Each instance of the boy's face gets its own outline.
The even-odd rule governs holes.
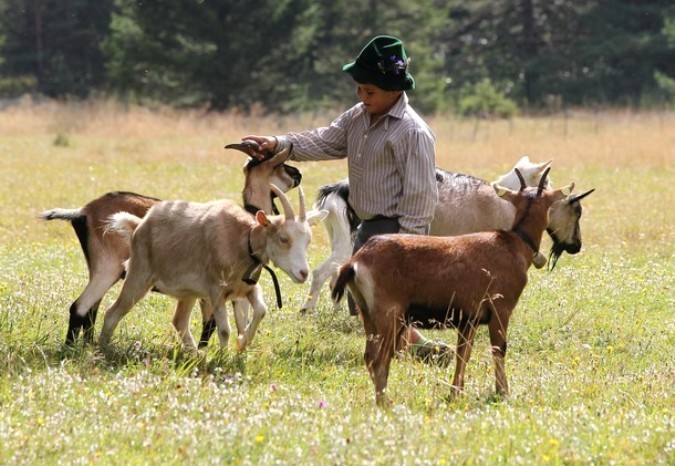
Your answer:
[[[380,116],[386,113],[397,100],[402,92],[400,91],[386,91],[372,84],[368,84],[358,83],[356,92],[358,97],[365,107],[365,110],[370,114],[376,116]]]

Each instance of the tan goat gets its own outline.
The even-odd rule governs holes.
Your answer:
[[[93,343],[93,330],[100,302],[107,291],[124,276],[124,262],[130,257],[129,245],[120,235],[113,231],[104,234],[109,217],[117,212],[125,211],[142,218],[160,199],[129,192],[117,191],[105,194],[78,209],[67,209],[57,208],[40,213],[40,217],[47,220],[57,219],[70,221],[78,238],[86,260],[89,272],[89,281],[83,291],[71,305],[69,323],[65,342],[68,346],[73,344],[82,330],[86,342]],[[257,158],[260,153],[257,143],[249,140],[238,144],[229,144],[226,148],[237,149],[250,156],[244,168],[245,181],[242,196],[245,209],[254,215],[259,209],[268,214],[276,213],[269,185],[274,184],[285,192],[299,185],[302,177],[298,169],[285,163],[290,156],[291,149],[276,154],[264,153],[262,159]],[[201,300],[203,328],[199,346],[205,346],[215,327],[211,309]],[[236,306],[235,311],[239,315],[247,310],[245,305]]]
[[[303,191],[299,188],[300,207],[297,219],[288,200],[281,190],[272,184],[272,189],[282,203],[284,215],[270,216],[261,211],[257,212],[255,219],[233,201],[222,200],[205,203],[178,201],[163,201],[153,206],[143,219],[124,212],[115,214],[110,221],[110,228],[119,232],[131,241],[131,254],[127,267],[127,274],[120,295],[105,315],[100,341],[102,347],[108,346],[112,333],[125,314],[154,287],[178,300],[173,322],[185,346],[191,349],[197,349],[189,328],[189,319],[192,307],[197,299],[206,299],[213,310],[221,347],[227,346],[230,332],[225,302],[244,298],[253,306],[253,315],[244,333],[239,334],[237,345],[241,352],[252,341],[261,320],[267,311],[257,279],[261,269],[271,261],[289,275],[294,282],[303,283],[310,273],[306,255],[311,238],[311,231],[306,215]]]
[[[429,237],[406,235],[385,235],[373,237],[348,261],[342,266],[332,294],[334,300],[339,299],[348,285],[356,301],[366,333],[365,362],[375,386],[376,400],[380,405],[385,399],[390,362],[406,326],[441,328],[451,326],[458,329],[458,342],[453,386],[456,391],[463,390],[465,368],[470,356],[477,325],[488,325],[495,367],[497,394],[509,394],[504,362],[507,344],[507,331],[510,317],[527,282],[527,271],[539,249],[541,239],[548,222],[548,214],[551,204],[569,195],[573,186],[553,191],[542,188],[549,170],[542,177],[539,188],[527,188],[521,177],[521,190],[516,192],[495,185],[495,191],[516,207],[515,221],[510,231],[498,230],[453,237]]]

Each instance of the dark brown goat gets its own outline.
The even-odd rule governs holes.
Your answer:
[[[41,213],[40,217],[47,220],[57,219],[70,221],[78,238],[86,260],[89,272],[89,281],[80,295],[71,305],[69,323],[65,344],[72,345],[82,329],[86,343],[93,343],[93,329],[100,303],[104,295],[116,282],[124,277],[124,263],[130,256],[129,245],[122,235],[115,231],[106,232],[108,221],[113,214],[124,211],[141,218],[161,199],[128,192],[117,191],[105,194],[78,209],[53,209]],[[285,193],[301,183],[301,175],[298,169],[284,163],[290,156],[290,150],[277,154],[261,153],[254,141],[244,141],[239,144],[229,144],[226,148],[238,149],[250,157],[244,168],[245,183],[242,195],[245,209],[253,214],[260,210],[268,214],[277,213],[272,200],[274,196],[270,189],[270,184],[274,184]],[[206,345],[215,328],[212,310],[204,301],[199,301],[202,308],[203,328],[199,346]]]
[[[407,326],[430,328],[455,327],[459,331],[453,387],[457,392],[463,390],[465,368],[470,356],[477,325],[488,325],[495,367],[497,394],[509,394],[504,362],[507,345],[507,331],[510,317],[527,282],[527,272],[539,248],[542,235],[547,226],[550,206],[570,193],[573,186],[553,191],[542,188],[549,170],[542,177],[539,187],[526,187],[521,176],[521,190],[516,192],[495,185],[495,191],[516,207],[515,221],[510,231],[498,230],[453,237],[428,237],[408,235],[385,235],[373,237],[348,261],[342,265],[332,296],[335,301],[342,296],[347,285],[356,300],[366,333],[365,362],[375,386],[377,404],[383,404],[391,359]]]

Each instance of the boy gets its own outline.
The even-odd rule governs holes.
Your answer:
[[[243,138],[257,141],[263,150],[281,150],[293,144],[292,160],[301,161],[331,160],[347,158],[350,190],[349,202],[362,221],[355,238],[354,253],[373,235],[388,233],[428,234],[438,197],[435,175],[435,136],[424,120],[409,105],[405,91],[414,89],[415,80],[408,70],[408,59],[402,42],[397,37],[381,35],[372,39],[362,50],[354,61],[343,66],[343,71],[349,73],[357,84],[356,91],[360,102],[335,119],[330,126],[278,136],[260,136],[250,135]],[[412,327],[407,338],[415,355],[424,360],[449,354],[449,346],[428,340]]]

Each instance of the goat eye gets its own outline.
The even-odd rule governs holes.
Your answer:
[[[279,239],[280,243],[284,244],[288,244],[290,242],[288,237],[283,236],[279,236]]]

